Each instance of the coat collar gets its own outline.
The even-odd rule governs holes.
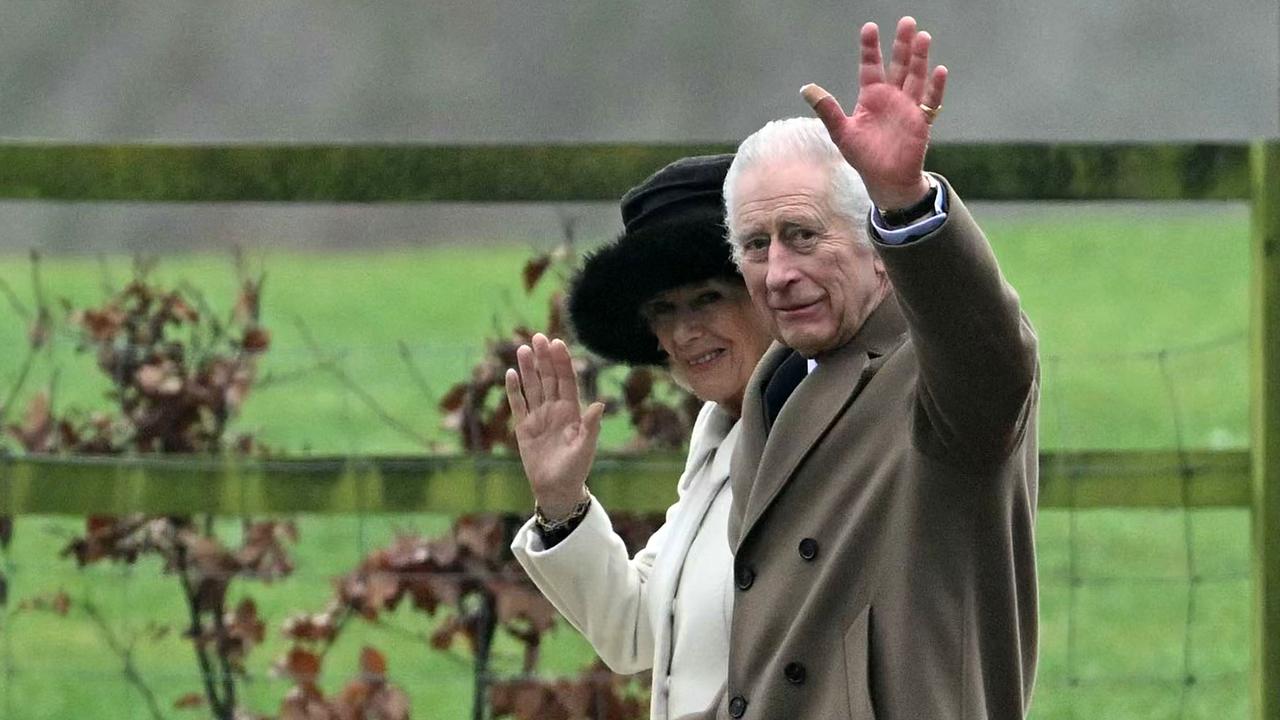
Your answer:
[[[763,388],[777,368],[793,351],[777,343],[771,348],[752,377],[744,404],[743,431],[733,465],[735,518],[741,518],[740,525],[730,522],[730,537],[736,551],[753,526],[816,444],[872,377],[881,364],[874,361],[902,342],[907,326],[896,297],[890,294],[875,309],[849,343],[819,356],[817,366],[786,401],[767,437],[762,399]]]

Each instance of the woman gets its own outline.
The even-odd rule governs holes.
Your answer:
[[[727,677],[728,637],[732,604],[732,558],[727,540],[727,521],[731,499],[728,477],[744,389],[757,362],[771,342],[765,323],[756,315],[723,233],[722,186],[732,155],[685,158],[662,169],[623,196],[622,209],[625,230],[618,240],[589,257],[570,288],[569,314],[579,340],[596,354],[633,365],[665,365],[676,380],[706,402],[695,423],[686,465],[678,485],[678,501],[668,509],[665,523],[634,558],[629,558],[605,511],[585,486],[595,452],[603,405],[595,403],[582,412],[570,356],[564,342],[537,335],[517,352],[519,371],[507,370],[506,389],[514,414],[521,457],[537,501],[535,516],[516,535],[512,551],[537,585],[569,621],[583,633],[614,672],[629,674],[653,668],[652,718],[665,719],[706,709]]]

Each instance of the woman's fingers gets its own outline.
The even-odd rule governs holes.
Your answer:
[[[537,378],[537,372],[533,348],[527,345],[521,345],[517,350],[517,362],[521,384],[527,403],[527,411],[537,410],[543,404],[543,397],[541,385]]]
[[[582,426],[584,434],[583,442],[593,446],[596,444],[601,427],[602,416],[606,406],[600,402],[593,402],[582,415]]]
[[[543,402],[552,402],[559,399],[559,394],[554,364],[551,356],[550,345],[546,336],[540,333],[535,333],[532,339],[533,351],[537,373],[537,380],[540,385]]]
[[[557,392],[559,399],[571,402],[574,408],[579,407],[579,397],[576,376],[568,348],[562,339],[555,339],[550,344],[550,354],[557,385]]]
[[[528,407],[521,386],[520,377],[516,370],[508,368],[504,376],[506,395],[516,424],[522,422],[528,414]]]

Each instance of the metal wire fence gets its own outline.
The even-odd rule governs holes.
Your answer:
[[[1275,672],[1274,642],[1251,631],[1274,598],[1273,518],[1275,502],[1259,467],[1275,444],[1249,447],[1251,424],[1244,412],[1245,375],[1273,373],[1265,351],[1251,358],[1243,330],[1209,342],[1130,353],[1044,356],[1042,499],[1037,528],[1041,585],[1041,661],[1033,718],[1250,718],[1252,679],[1254,717],[1273,717],[1267,675]],[[386,450],[356,430],[380,423],[395,401],[332,381],[326,392],[287,397],[313,419],[329,413],[347,431],[342,459],[316,458],[243,466],[204,462],[83,464],[0,459],[6,510],[20,512],[4,561],[8,597],[0,631],[3,648],[0,701],[7,719],[103,715],[150,718],[207,712],[182,707],[203,681],[181,629],[182,597],[155,561],[74,569],[56,551],[84,522],[73,515],[108,509],[218,509],[220,533],[235,535],[243,518],[284,514],[301,526],[296,573],[251,591],[273,630],[247,662],[246,706],[273,713],[290,685],[270,672],[286,645],[275,629],[288,612],[315,607],[332,593],[331,579],[405,530],[442,533],[455,512],[471,509],[526,511],[529,498],[514,464],[370,457]],[[652,167],[691,148],[490,149],[442,148],[49,148],[11,147],[1,191],[16,196],[64,199],[376,201],[380,200],[575,199],[610,197]],[[940,170],[998,198],[1247,198],[1247,152],[1239,146],[1097,147],[1001,146],[939,149]],[[436,621],[408,610],[356,624],[326,661],[325,689],[336,689],[366,643],[387,649],[390,676],[410,692],[415,717],[462,717],[469,713],[474,670],[465,652],[429,648]],[[669,501],[676,461],[617,462],[605,471],[597,492],[610,508],[652,508]],[[1273,145],[1254,149],[1255,233],[1271,238],[1280,200],[1263,198],[1280,156]],[[560,631],[541,650],[540,673],[561,676],[579,671],[592,656],[574,632]],[[270,369],[266,394],[325,370],[301,361]],[[519,647],[499,642],[491,673],[514,677],[523,671]],[[579,187],[547,193],[547,177],[579,176]],[[304,457],[315,449],[296,433],[277,442]],[[474,169],[466,183],[449,183],[454,173],[433,171],[452,163]],[[349,184],[361,167],[382,173],[378,182]],[[413,419],[416,427],[433,427],[437,415],[429,410]],[[358,351],[333,356],[336,365],[360,360]],[[200,176],[193,182],[168,182],[164,173]],[[1267,256],[1257,255],[1254,273],[1270,273]],[[1121,389],[1137,403],[1111,402]],[[1253,321],[1267,326],[1265,301]]]
[[[1041,660],[1032,718],[1248,718],[1250,561],[1247,465],[1238,448],[1203,449],[1236,439],[1245,418],[1227,422],[1204,411],[1227,403],[1243,414],[1244,398],[1216,396],[1203,369],[1244,364],[1248,346],[1241,332],[1207,342],[1099,357],[1045,356],[1041,427],[1047,442],[1037,535],[1041,594]],[[263,713],[275,713],[292,684],[272,668],[288,650],[279,628],[288,614],[320,611],[333,593],[332,582],[404,531],[437,535],[447,530],[452,516],[424,509],[526,511],[529,500],[517,463],[510,457],[470,460],[367,456],[354,446],[351,458],[301,457],[245,466],[187,459],[137,461],[131,470],[119,471],[119,460],[7,458],[4,462],[7,505],[29,512],[42,502],[64,504],[56,514],[20,514],[4,562],[9,597],[0,628],[4,718],[56,718],[109,708],[112,717],[200,717],[202,708],[181,709],[203,681],[183,629],[182,594],[155,560],[78,568],[57,552],[83,529],[83,519],[60,513],[96,500],[206,504],[208,497],[223,498],[216,534],[234,539],[246,517],[283,516],[300,524],[294,574],[266,585],[240,577],[229,597],[252,596],[269,628],[264,644],[249,656],[244,683],[246,706]],[[372,621],[354,621],[325,663],[325,682],[334,693],[356,669],[358,650],[368,644],[385,650],[391,678],[409,693],[416,717],[469,717],[475,669],[462,645],[438,651],[428,641],[441,620],[405,608]],[[1151,449],[1125,464],[1122,453],[1085,452],[1089,424],[1114,421],[1074,397],[1072,375],[1087,370],[1158,388],[1162,406],[1147,415],[1163,419],[1144,434]],[[611,510],[657,510],[670,501],[680,459],[608,457],[602,459],[595,490]],[[572,629],[562,625],[541,650],[540,675],[575,676],[590,664],[592,653]],[[327,421],[317,408],[314,420],[348,426],[372,421],[378,398],[344,388]],[[489,672],[496,680],[522,677],[522,651],[510,640],[498,642]],[[81,488],[50,501],[54,481]],[[185,499],[178,485],[197,485],[203,490]],[[357,363],[361,349],[346,348],[339,356]],[[1125,487],[1163,488],[1127,496]],[[157,492],[138,492],[139,483],[154,483]]]

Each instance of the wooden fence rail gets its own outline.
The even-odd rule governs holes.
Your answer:
[[[533,501],[518,458],[462,457],[329,457],[266,461],[204,460],[169,458],[59,458],[21,456],[0,458],[0,515],[121,513],[137,511],[156,513],[211,512],[216,514],[437,512],[452,514],[487,511],[530,512]],[[1215,452],[1180,453],[1172,452],[1108,452],[1048,453],[1042,456],[1040,508],[1103,508],[1249,507],[1251,499],[1250,459],[1247,451]],[[599,458],[592,474],[592,490],[609,509],[642,512],[664,511],[675,499],[675,481],[683,467],[683,458],[671,456],[607,456]]]

